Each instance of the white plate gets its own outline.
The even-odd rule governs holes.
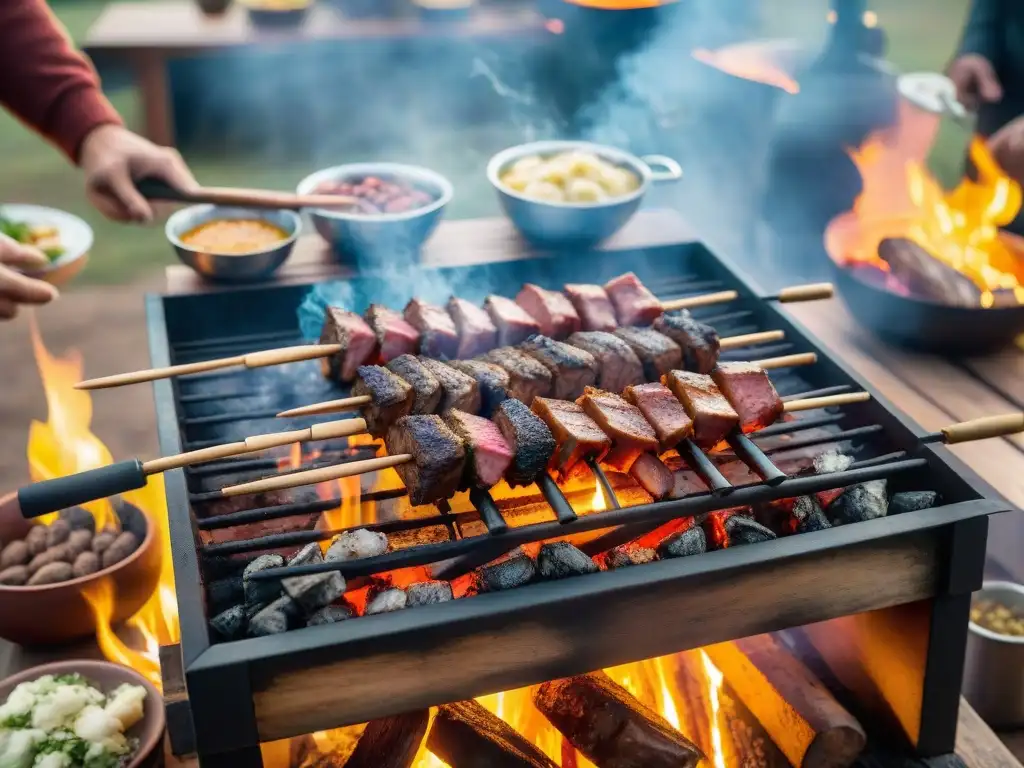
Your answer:
[[[72,214],[56,209],[31,204],[0,204],[0,216],[32,226],[50,226],[58,229],[60,242],[65,251],[63,255],[54,261],[43,271],[35,274],[46,279],[53,275],[72,277],[82,265],[71,266],[88,255],[94,241],[93,229],[83,220]]]

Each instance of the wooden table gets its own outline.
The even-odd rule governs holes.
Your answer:
[[[393,19],[348,19],[327,3],[316,4],[300,26],[276,30],[253,27],[243,7],[235,5],[224,16],[212,18],[203,15],[194,0],[157,0],[153,2],[113,2],[107,5],[88,31],[84,43],[85,51],[101,62],[127,66],[135,75],[141,96],[145,135],[161,145],[174,145],[174,124],[166,65],[172,59],[225,50],[259,46],[269,47],[298,46],[316,42],[435,37],[440,39],[471,38],[482,41],[497,38],[536,35],[542,31],[544,20],[533,10],[513,2],[501,7],[478,7],[467,21],[441,24],[421,21],[416,15]]]

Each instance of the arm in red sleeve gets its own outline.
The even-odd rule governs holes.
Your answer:
[[[29,126],[58,146],[73,162],[77,162],[80,146],[87,134],[100,125],[121,123],[120,118],[101,91],[96,73],[86,58],[74,50],[61,24],[53,15],[43,0],[0,0],[0,103]]]

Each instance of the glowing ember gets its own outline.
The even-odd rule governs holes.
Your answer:
[[[796,45],[787,41],[755,41],[731,45],[716,50],[696,49],[691,54],[694,59],[735,77],[772,86],[790,94],[797,94],[800,90],[799,83],[788,73],[794,65],[787,65],[787,59],[791,59],[800,51]]]
[[[973,138],[969,154],[977,170],[977,181],[966,178],[953,190],[946,192],[928,170],[924,159],[935,131],[925,121],[939,119],[901,106],[901,117],[895,127],[871,135],[860,148],[849,152],[863,180],[863,190],[850,211],[834,219],[825,233],[825,247],[832,259],[845,266],[870,266],[889,273],[889,265],[878,256],[878,245],[887,238],[904,238],[917,244],[930,255],[970,279],[981,291],[980,304],[987,308],[996,305],[996,292],[1024,303],[1024,272],[1017,252],[998,229],[1013,220],[1022,206],[1021,186],[1003,173],[991,155],[983,138]],[[904,293],[906,287],[893,286]]]
[[[724,753],[720,711],[720,694],[723,683],[723,676],[705,652],[701,649],[700,654],[705,672],[709,683],[709,698],[711,710],[711,739],[713,751],[713,761],[715,768],[726,768]]]

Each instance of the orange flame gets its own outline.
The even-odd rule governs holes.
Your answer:
[[[32,479],[37,481],[100,467],[113,462],[110,451],[91,430],[92,402],[88,392],[75,390],[72,386],[83,378],[82,356],[74,350],[62,358],[53,355],[44,347],[34,315],[30,322],[32,343],[48,406],[47,423],[33,421],[30,427],[27,452]],[[146,487],[124,493],[121,497],[145,514],[148,525],[153,526],[157,544],[162,555],[159,584],[148,602],[128,622],[143,639],[143,649],[132,649],[120,639],[111,625],[116,599],[113,582],[105,579],[94,582],[82,592],[96,616],[96,637],[101,650],[107,659],[133,668],[160,687],[159,645],[176,643],[180,638],[163,480],[158,474],[150,478]],[[117,524],[118,520],[108,500],[104,499],[84,505],[96,518],[97,529]]]
[[[1024,276],[1017,253],[1000,234],[999,227],[1013,221],[1022,205],[1021,187],[1000,169],[982,138],[976,136],[970,144],[970,157],[977,170],[977,181],[966,178],[952,191],[946,192],[926,167],[925,159],[937,129],[939,118],[901,103],[901,116],[895,127],[872,134],[861,147],[849,152],[862,178],[863,188],[852,209],[833,220],[825,233],[825,248],[836,263],[847,265],[869,265],[887,272],[890,266],[878,256],[878,245],[887,238],[906,238],[918,244],[932,256],[965,275],[980,289],[982,307],[994,306],[996,290],[1013,294],[1018,302],[1024,302]]]
[[[793,52],[780,49],[776,50],[763,42],[757,41],[730,45],[716,50],[696,49],[690,53],[694,59],[735,77],[772,86],[790,94],[797,94],[800,90],[799,84],[787,71],[782,61],[776,60]]]
[[[644,8],[650,8],[671,5],[679,0],[563,0],[569,4],[601,10],[628,10]]]
[[[701,650],[700,654],[709,685],[709,699],[711,711],[711,740],[713,751],[713,760],[714,768],[726,768],[721,722],[721,709],[720,696],[724,678],[722,674],[713,663],[707,653]]]

